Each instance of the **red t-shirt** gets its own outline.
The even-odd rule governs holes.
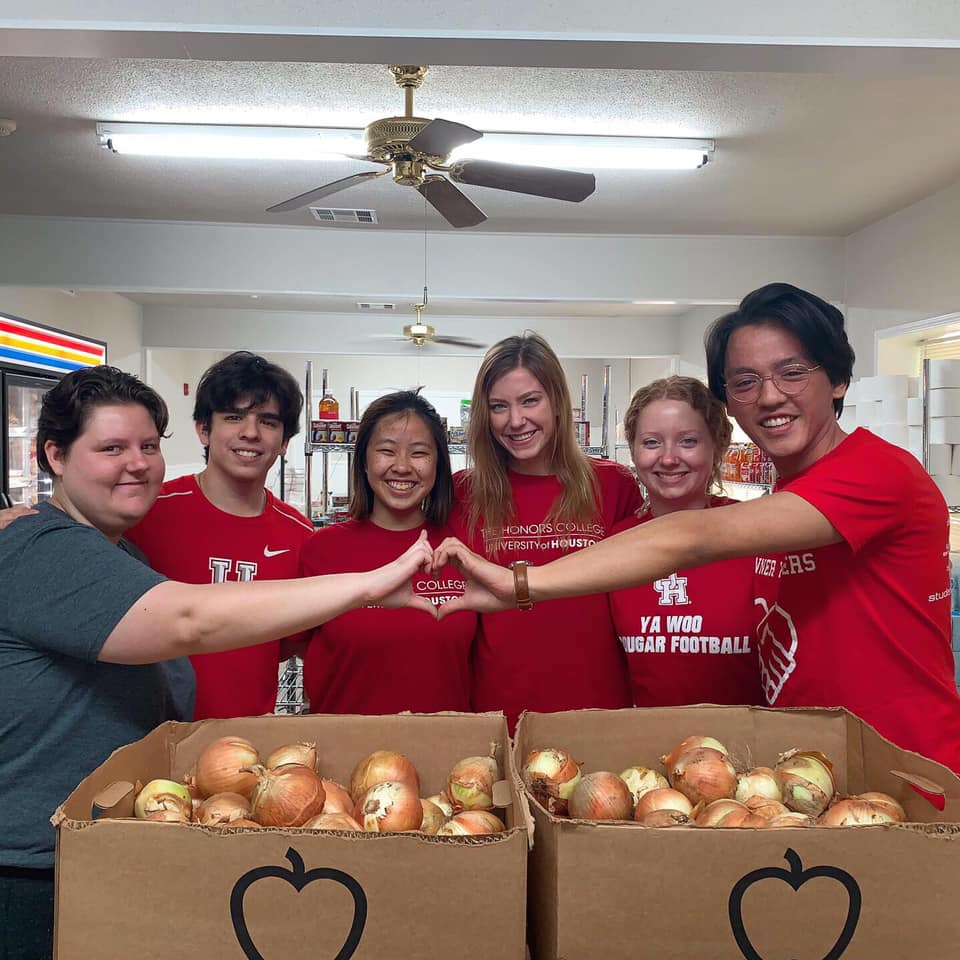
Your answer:
[[[780,483],[778,488],[801,497],[822,513],[845,539],[842,543],[789,555],[756,559],[755,587],[762,620],[757,632],[766,702],[776,706],[844,706],[902,748],[913,750],[960,771],[960,701],[955,684],[951,645],[948,519],[944,498],[915,457],[860,428],[801,474]]]
[[[420,610],[371,607],[348,611],[313,630],[304,659],[304,688],[312,713],[387,714],[401,712],[469,711],[469,659],[477,622],[477,615],[463,610],[438,623]],[[305,575],[327,574],[370,570],[394,560],[416,540],[422,528],[403,531],[385,530],[370,521],[351,520],[321,529],[302,553]],[[463,579],[450,565],[434,575],[418,572],[413,579],[414,591],[438,605],[464,592]],[[430,543],[436,546],[451,533],[446,527],[427,527]]]
[[[301,576],[300,550],[315,532],[311,523],[301,514],[266,490],[266,505],[261,515],[250,517],[237,516],[217,509],[202,493],[193,475],[165,482],[156,503],[143,520],[125,535],[145,553],[153,569],[176,581],[197,584],[237,581],[291,579]],[[190,657],[198,681],[194,719],[223,718],[273,713],[277,696],[280,641],[276,640],[241,649]]]
[[[680,571],[653,583],[610,593],[609,600],[616,631],[626,654],[635,705],[640,706],[668,706],[699,703],[740,704],[760,704],[764,702],[755,640],[753,584],[754,561],[752,557],[719,561],[706,566]],[[641,518],[632,517],[619,523],[611,532],[616,534],[652,519],[650,513]],[[724,497],[711,497],[711,509],[737,502]]]
[[[605,593],[538,603],[531,611],[508,610],[481,616],[473,660],[473,708],[478,711],[503,710],[512,728],[523,709],[546,712],[593,707],[618,708],[632,705],[624,655],[617,640]],[[617,522],[634,513],[641,505],[639,487],[626,467],[607,461],[590,460],[598,476],[600,495],[599,514],[593,519],[562,523],[547,518],[562,489],[556,476],[533,476],[509,472],[516,517],[506,528],[496,555],[481,523],[470,547],[502,565],[521,559],[540,566],[605,538]],[[466,543],[465,502],[469,487],[465,472],[456,475],[458,501],[451,524]]]

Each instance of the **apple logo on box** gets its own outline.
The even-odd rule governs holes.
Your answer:
[[[364,929],[367,913],[367,899],[362,887],[355,878],[338,869],[322,867],[306,871],[302,856],[291,847],[287,851],[285,856],[290,862],[292,869],[274,865],[257,867],[242,875],[235,884],[230,897],[230,913],[237,941],[248,960],[265,960],[250,936],[244,916],[244,896],[253,883],[265,878],[276,878],[285,880],[299,892],[307,885],[318,880],[331,880],[342,885],[350,892],[354,902],[354,913],[353,920],[345,941],[333,960],[349,960],[357,949]]]
[[[728,908],[730,924],[739,949],[746,960],[765,960],[754,947],[744,927],[742,913],[742,899],[747,888],[761,880],[776,879],[786,882],[796,891],[808,880],[823,877],[835,880],[843,886],[848,896],[848,909],[846,919],[839,937],[821,960],[838,960],[847,948],[855,932],[860,915],[862,899],[860,888],[856,881],[848,872],[834,866],[818,866],[804,870],[799,855],[789,847],[784,856],[790,866],[790,870],[773,867],[760,868],[741,877],[734,886],[729,897]]]

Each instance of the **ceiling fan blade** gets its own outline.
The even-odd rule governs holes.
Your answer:
[[[469,338],[463,338],[444,336],[435,336],[431,339],[436,343],[482,349],[489,345]]]
[[[485,221],[487,217],[472,201],[455,186],[446,179],[439,177],[435,179],[428,179],[417,188],[428,202],[454,227],[465,227],[474,226]]]
[[[433,157],[447,157],[450,152],[457,147],[481,138],[483,133],[468,126],[438,118],[433,120],[411,139],[408,145],[410,149]]]
[[[297,209],[308,205],[315,201],[371,179],[382,176],[389,171],[381,170],[358,173],[314,189],[267,208],[267,213],[279,213]]]
[[[455,163],[450,172],[451,179],[459,183],[481,186],[578,203],[595,192],[596,182],[594,174],[549,168],[510,164],[483,160],[465,160]]]

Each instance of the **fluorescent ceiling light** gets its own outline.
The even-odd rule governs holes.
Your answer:
[[[98,122],[97,135],[101,145],[117,153],[152,156],[298,160],[326,160],[348,155],[363,156],[366,151],[362,129]],[[673,138],[617,137],[545,134],[485,133],[482,139],[455,150],[450,159],[485,159],[522,164],[578,169],[696,169],[712,159],[714,141]]]

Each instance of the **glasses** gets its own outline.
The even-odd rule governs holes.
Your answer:
[[[807,386],[814,371],[821,369],[820,365],[810,367],[797,364],[784,367],[776,373],[764,377],[754,373],[740,373],[723,383],[728,396],[740,403],[753,403],[759,398],[763,382],[770,379],[776,388],[783,394],[791,397],[800,394]]]

